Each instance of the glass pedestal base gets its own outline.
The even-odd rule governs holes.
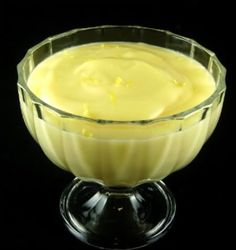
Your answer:
[[[145,246],[157,240],[165,234],[168,230],[174,217],[176,209],[175,201],[169,190],[162,181],[156,182],[149,182],[132,188],[116,187],[106,187],[94,182],[88,182],[75,178],[70,185],[66,188],[62,194],[60,202],[60,211],[66,225],[73,235],[82,241],[88,244],[99,248],[108,249],[133,249]]]

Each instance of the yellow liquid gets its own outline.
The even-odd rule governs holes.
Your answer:
[[[195,60],[176,52],[158,47],[140,43],[96,43],[70,48],[57,53],[41,62],[33,71],[28,80],[28,85],[32,92],[41,99],[52,106],[67,112],[89,118],[124,121],[154,119],[184,111],[195,106],[203,101],[212,94],[215,89],[215,83],[209,72]],[[151,123],[144,126],[136,124],[101,124],[70,118],[62,118],[45,107],[42,111],[43,120],[39,118],[35,113],[21,101],[21,107],[26,124],[34,138],[38,141],[45,153],[57,166],[70,171],[76,176],[100,180],[109,186],[122,185],[132,186],[146,179],[159,180],[186,165],[194,158],[216,125],[222,106],[217,107],[198,123],[193,122],[200,120],[201,112],[182,121],[165,121],[157,123]]]

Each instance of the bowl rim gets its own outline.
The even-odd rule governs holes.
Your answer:
[[[152,28],[142,26],[132,25],[100,25],[102,26],[97,26],[73,29],[68,31],[51,36],[43,40],[32,47],[28,50],[23,58],[17,65],[18,79],[17,83],[19,87],[26,91],[34,104],[38,104],[44,106],[50,110],[56,113],[63,118],[70,118],[82,120],[94,123],[105,124],[128,124],[143,125],[156,123],[171,120],[182,120],[201,110],[209,109],[213,104],[215,99],[223,93],[225,92],[226,88],[225,78],[226,76],[226,70],[215,54],[215,53],[201,45],[193,39],[171,32],[168,30]],[[165,116],[158,117],[150,119],[138,120],[119,120],[99,119],[86,117],[81,115],[77,115],[69,112],[64,111],[53,106],[47,103],[35,95],[28,87],[23,75],[24,70],[24,66],[30,56],[39,48],[47,43],[51,43],[51,41],[67,36],[68,36],[81,31],[103,29],[110,29],[112,28],[123,28],[138,29],[154,31],[163,32],[170,36],[174,36],[183,40],[191,43],[191,50],[197,47],[201,49],[206,51],[210,56],[212,60],[215,60],[220,69],[220,78],[213,93],[206,99],[193,107],[177,113]]]

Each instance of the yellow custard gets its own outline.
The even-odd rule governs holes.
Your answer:
[[[74,114],[96,119],[115,120],[123,121],[153,119],[159,117],[178,113],[195,106],[210,96],[215,89],[215,83],[212,77],[206,69],[200,64],[194,60],[184,55],[167,49],[140,43],[95,43],[71,48],[62,51],[53,55],[42,62],[34,69],[28,80],[28,85],[34,94],[44,101],[52,106],[67,112]]]
[[[32,103],[29,96],[20,97],[21,108],[25,122],[32,135],[40,145],[47,156],[58,166],[81,178],[89,178],[99,180],[110,186],[132,186],[144,180],[158,180],[162,179],[171,173],[185,166],[194,159],[204,143],[214,129],[220,114],[222,103],[218,102],[205,113],[204,109],[200,109],[184,119],[164,119],[158,122],[138,123],[125,122],[162,118],[187,110],[199,104],[209,97],[215,91],[216,85],[210,73],[199,63],[191,58],[177,52],[162,48],[141,43],[116,42],[96,43],[65,49],[47,58],[35,67],[28,79],[28,86],[33,93],[43,101],[53,107],[66,112],[88,118],[118,121],[123,122],[107,123],[59,115],[49,107],[42,105],[38,106]]]

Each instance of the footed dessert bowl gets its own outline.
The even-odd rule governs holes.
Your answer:
[[[206,141],[212,133],[217,124],[222,108],[225,91],[225,70],[213,52],[205,48],[193,40],[172,33],[168,31],[134,26],[101,26],[97,27],[77,29],[48,38],[29,50],[18,66],[18,89],[20,105],[24,121],[30,133],[46,155],[55,165],[74,174],[75,178],[63,191],[60,202],[60,211],[66,225],[72,234],[85,243],[101,248],[114,249],[129,249],[142,247],[155,241],[164,235],[168,230],[174,218],[176,207],[174,198],[162,180],[170,174],[188,165],[197,155]],[[132,115],[141,109],[149,106],[143,101],[142,106],[135,108],[132,104],[138,105],[135,99],[128,106],[130,119],[120,119],[118,106],[119,100],[109,92],[109,99],[114,107],[114,116],[108,119],[94,115],[88,110],[90,106],[83,105],[83,112],[77,113],[69,110],[63,110],[63,101],[60,106],[51,103],[44,99],[30,88],[29,79],[38,65],[54,55],[66,49],[93,43],[99,43],[100,48],[111,47],[113,42],[116,48],[124,42],[140,43],[163,48],[177,52],[197,62],[207,71],[214,81],[214,90],[203,100],[191,107],[170,114],[140,119]],[[84,64],[82,69],[86,68],[86,84],[82,83],[83,100],[87,98],[92,101],[93,94],[99,92],[97,79],[92,78],[87,72],[95,72],[100,81],[101,71],[108,75],[112,74],[110,67],[114,62],[110,60],[104,65],[98,65],[100,59],[96,61],[96,51],[87,58],[93,62]],[[136,55],[127,52],[123,59],[115,59],[115,68],[124,69],[126,75],[133,70],[126,67],[125,60],[137,67],[140,75],[145,68],[152,73],[153,67],[139,63]],[[123,95],[121,87],[123,79],[119,75],[115,75],[114,89]],[[41,85],[48,77],[46,72],[39,81]],[[169,101],[168,89],[163,93]],[[150,95],[149,99],[155,104],[155,99]],[[106,111],[107,107],[105,103],[101,113]],[[65,61],[63,68],[69,67]],[[51,88],[52,93],[56,93],[56,89]],[[137,95],[139,102],[143,96]],[[156,75],[163,74],[159,69]],[[179,64],[181,60],[176,60],[175,64]],[[154,86],[150,93],[156,91]],[[120,114],[126,113],[125,108]],[[127,83],[124,88],[129,89]],[[48,72],[52,69],[47,67]],[[61,74],[60,79],[65,76]],[[112,59],[118,56],[115,54]]]

